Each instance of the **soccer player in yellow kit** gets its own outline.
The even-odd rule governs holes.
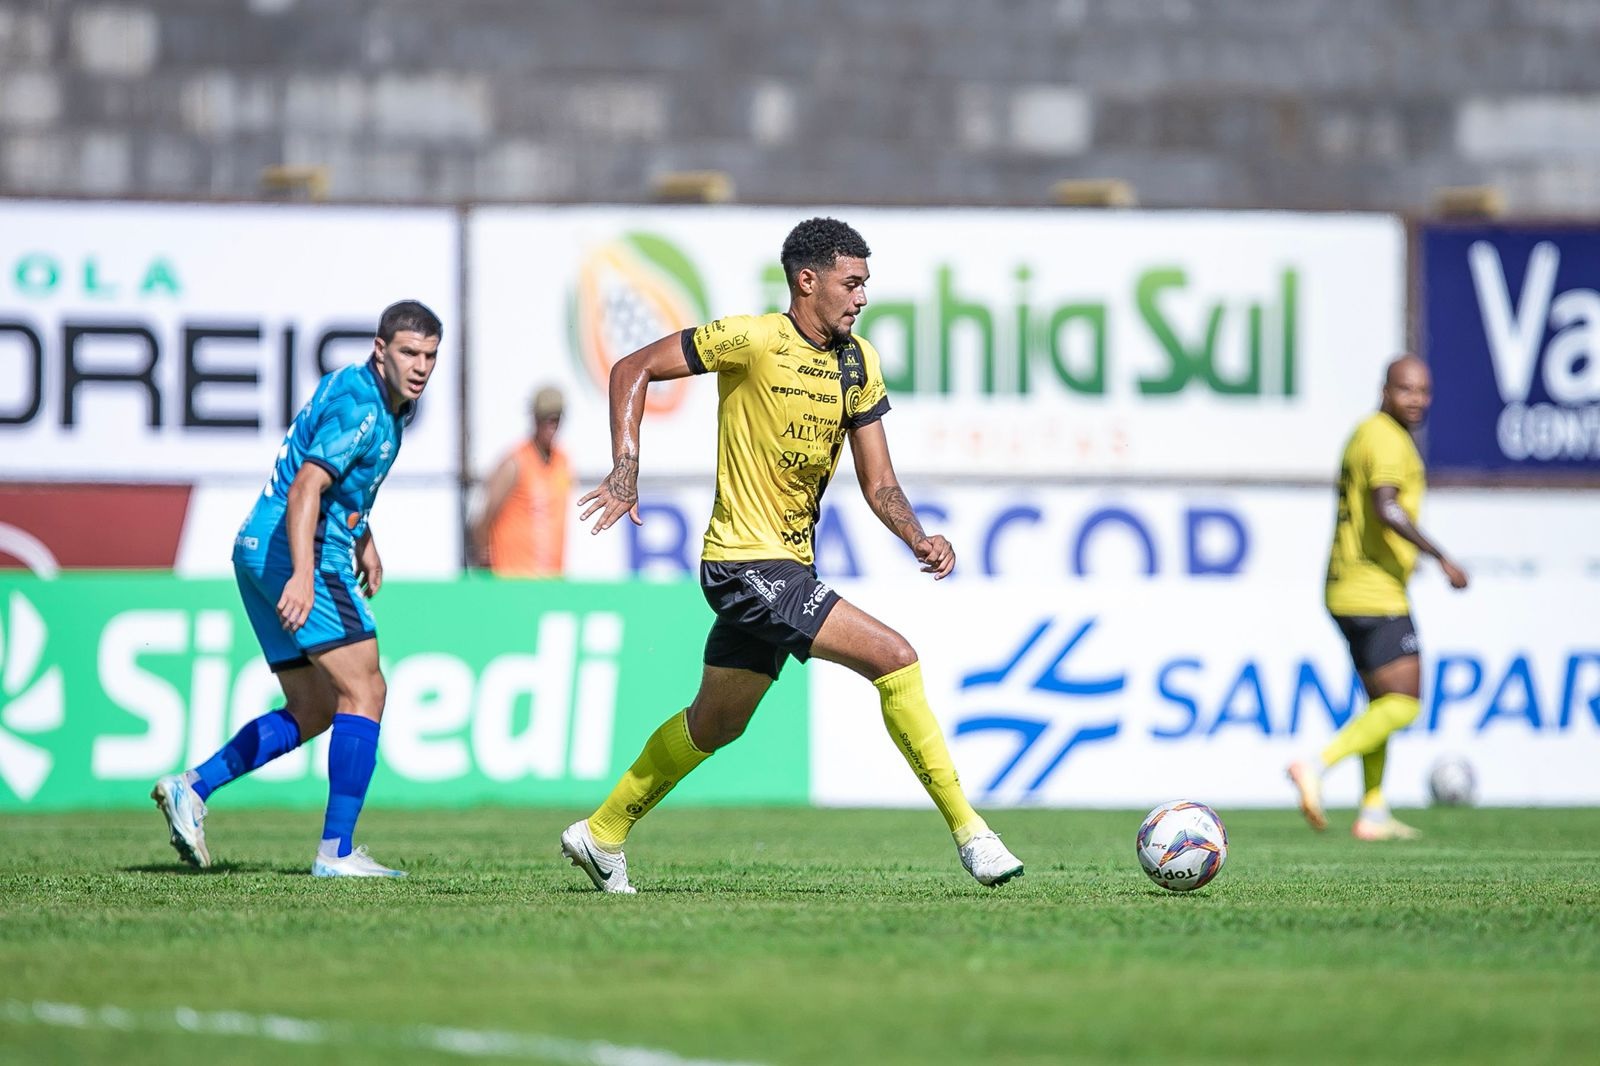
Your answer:
[[[917,654],[905,638],[818,580],[813,562],[813,535],[822,497],[848,439],[860,488],[873,512],[909,546],[925,572],[940,580],[952,572],[956,555],[944,536],[926,534],[895,476],[881,420],[889,408],[877,352],[851,329],[866,302],[869,247],[853,228],[832,218],[815,218],[796,225],[782,245],[781,260],[791,293],[790,309],[782,314],[728,317],[662,338],[620,360],[611,371],[609,392],[614,468],[601,485],[580,499],[583,520],[598,514],[592,533],[602,532],[626,514],[636,523],[641,424],[648,383],[714,371],[719,389],[717,488],[702,553],[701,584],[716,617],[707,640],[701,684],[691,704],[662,723],[600,808],[562,833],[562,850],[602,891],[632,893],[622,847],[633,825],[701,762],[740,736],[787,659],[817,657],[841,664],[873,681],[887,731],[947,822],[964,867],[983,885],[997,886],[1023,873],[1023,865],[967,803],[939,726],[927,703]]]
[[[1425,485],[1424,467],[1411,435],[1424,421],[1431,399],[1431,378],[1426,364],[1409,353],[1394,360],[1387,369],[1380,410],[1358,424],[1343,453],[1338,488],[1338,510],[1326,581],[1326,606],[1345,638],[1370,700],[1365,712],[1349,721],[1315,760],[1292,762],[1287,773],[1299,791],[1301,811],[1314,830],[1327,828],[1321,793],[1321,774],[1350,754],[1362,757],[1365,793],[1352,833],[1361,840],[1412,839],[1420,833],[1394,818],[1383,799],[1382,784],[1388,737],[1414,720],[1420,709],[1420,651],[1405,589],[1419,551],[1435,558],[1454,589],[1465,589],[1469,578],[1417,526]]]

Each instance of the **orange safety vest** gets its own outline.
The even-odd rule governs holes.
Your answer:
[[[567,456],[559,447],[552,447],[550,459],[546,462],[531,441],[525,441],[511,454],[516,466],[516,480],[491,524],[489,535],[489,556],[491,569],[496,575],[518,577],[557,577],[563,573],[565,535],[572,478]]]

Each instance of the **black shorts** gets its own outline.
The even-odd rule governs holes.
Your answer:
[[[1391,616],[1335,616],[1334,620],[1347,642],[1355,667],[1360,674],[1367,674],[1402,657],[1419,655],[1419,642],[1411,615]]]
[[[839,594],[817,578],[815,569],[792,560],[701,562],[701,590],[717,616],[706,641],[705,665],[755,671],[776,679],[790,654],[803,663],[810,657],[811,644],[830,611],[840,599]]]

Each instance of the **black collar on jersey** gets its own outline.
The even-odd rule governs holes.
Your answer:
[[[785,310],[784,314],[789,320],[794,327],[798,336],[817,351],[828,352],[838,352],[843,345],[836,345],[832,347],[825,347],[817,344],[810,339],[799,326],[793,315],[789,312]]]
[[[385,400],[386,408],[388,397],[388,386],[378,365],[375,353],[367,360],[367,368],[372,374]],[[414,417],[415,409],[415,402],[408,400],[403,400],[399,408],[393,412],[397,418],[403,419],[408,423]]]

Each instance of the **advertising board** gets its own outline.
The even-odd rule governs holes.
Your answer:
[[[469,410],[472,472],[484,477],[502,450],[526,432],[528,396],[542,384],[556,384],[569,395],[563,435],[580,471],[603,472],[610,464],[606,379],[614,362],[650,341],[719,316],[783,311],[789,298],[777,254],[790,227],[810,215],[835,214],[855,224],[872,248],[867,306],[855,329],[878,348],[893,406],[890,444],[901,473],[993,476],[1115,474],[1223,478],[1235,476],[1322,477],[1354,418],[1376,404],[1382,369],[1403,339],[1403,231],[1392,216],[1268,213],[1116,213],[1058,210],[970,210],[485,207],[468,215],[473,341]],[[702,473],[714,465],[717,389],[689,378],[651,386],[640,463],[646,474]]]
[[[1321,607],[1319,580],[1206,586],[1169,579],[1078,588],[1028,584],[901,589],[891,602],[869,588],[839,587],[901,629],[920,652],[928,690],[968,792],[979,807],[1025,805],[1147,808],[1165,800],[1188,797],[1221,806],[1288,806],[1295,797],[1283,773],[1290,760],[1314,756],[1365,701],[1342,640]],[[1423,704],[1417,721],[1390,741],[1385,793],[1398,806],[1422,806],[1429,766],[1445,754],[1464,757],[1478,773],[1480,802],[1491,805],[1588,805],[1600,800],[1600,627],[1594,623],[1593,596],[1561,581],[1481,581],[1456,594],[1432,571],[1413,581],[1413,601],[1423,653]],[[812,800],[822,805],[919,805],[927,801],[872,713],[875,695],[865,681],[825,664],[812,669]],[[1330,772],[1325,793],[1331,807],[1354,807],[1360,798],[1360,760],[1348,760]]]
[[[1428,428],[1428,459],[1435,468],[1531,475],[1600,475],[1600,281],[1600,228],[1592,225],[1429,225],[1420,232],[1422,296],[1420,311],[1426,356],[1434,371],[1434,402]]]
[[[377,805],[431,807],[484,803],[575,805],[597,804],[656,727],[692,697],[710,612],[694,586],[539,584],[464,580],[444,583],[386,583],[373,605],[389,690],[371,799]],[[232,581],[186,581],[168,576],[64,575],[52,581],[28,577],[0,577],[0,811],[146,806],[153,778],[205,759],[245,722],[281,703],[281,691],[262,659]],[[741,741],[738,759],[712,761],[683,786],[684,802],[804,803],[808,785],[805,674],[797,672],[772,689],[768,706]],[[214,802],[243,806],[321,806],[325,801],[326,735],[219,793]]]
[[[368,357],[381,310],[399,299],[418,298],[442,317],[445,331],[439,366],[407,435],[394,476],[454,475],[459,468],[458,222],[445,210],[0,201],[0,478],[175,482],[220,474],[264,479],[287,426],[325,372]]]

